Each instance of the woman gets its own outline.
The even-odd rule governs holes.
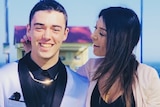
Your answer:
[[[112,7],[101,10],[99,17],[95,27],[95,30],[91,37],[93,41],[93,51],[96,56],[103,56],[104,58],[91,59],[77,71],[80,74],[88,77],[90,81],[90,86],[88,92],[87,102],[86,107],[160,107],[160,80],[158,74],[156,70],[144,64],[139,63],[136,59],[133,51],[139,41],[141,30],[139,19],[134,11],[130,9],[121,7]]]

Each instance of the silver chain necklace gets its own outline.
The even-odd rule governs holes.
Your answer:
[[[57,79],[59,73],[57,73],[54,79],[47,79],[43,81],[36,79],[32,73],[32,72],[29,71],[29,73],[31,77],[34,81],[42,84],[49,85],[54,81]]]

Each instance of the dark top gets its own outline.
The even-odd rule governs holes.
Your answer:
[[[91,98],[91,107],[127,107],[125,105],[125,101],[123,95],[118,97],[114,102],[110,103],[106,103],[100,96],[99,90],[98,89],[98,85],[96,85],[93,91]],[[133,94],[132,95],[132,107],[135,107],[135,104]]]
[[[43,81],[46,79],[52,79],[54,80],[55,77],[58,72],[57,68],[58,70],[59,61],[58,63],[47,70],[43,70],[31,59],[29,55],[26,57],[28,57],[28,61],[31,63],[27,63],[27,65],[29,69],[32,73],[35,79]],[[54,82],[49,85],[42,84],[35,81],[33,81],[33,84],[37,91],[36,92],[36,93],[38,97],[41,102],[40,103],[42,104],[39,104],[43,106],[41,107],[46,107],[45,105],[50,102],[51,102],[53,98],[50,96],[54,94],[55,90],[54,91],[55,87],[56,82],[57,82],[59,81],[52,81]]]
[[[66,78],[67,76],[65,67],[63,63],[59,59],[57,63],[50,68],[46,70],[42,70],[32,59],[31,60],[30,53],[27,53],[19,62],[19,72],[22,89],[27,107],[35,106],[42,107],[52,107],[53,105],[57,105],[57,107],[59,106],[62,100],[62,96],[63,97],[66,84],[67,80]],[[53,82],[52,82],[48,85],[40,83],[34,80],[35,79],[39,81],[43,81],[46,79],[53,79]],[[30,74],[29,76],[29,71],[31,72],[34,77],[32,78]],[[63,81],[62,79],[63,77]]]

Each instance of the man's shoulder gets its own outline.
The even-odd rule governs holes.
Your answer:
[[[14,66],[18,65],[18,61],[13,61],[15,62],[12,62],[5,64],[4,65],[0,67],[0,69],[5,69],[5,68]]]
[[[18,64],[15,60],[15,62],[8,63],[4,65],[0,68],[0,74],[8,74],[8,72],[12,72],[16,70],[17,70],[18,66]]]

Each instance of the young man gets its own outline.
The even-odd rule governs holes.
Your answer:
[[[36,4],[31,11],[29,19],[29,23],[27,26],[27,34],[31,39],[31,44],[32,48],[30,52],[28,53],[21,59],[17,62],[14,62],[6,65],[0,69],[0,107],[74,107],[72,106],[80,107],[85,107],[85,102],[88,85],[88,80],[66,67],[64,65],[59,58],[59,53],[60,47],[63,41],[66,40],[69,30],[67,27],[67,14],[63,6],[57,2],[52,0],[44,0],[46,1],[41,1]]]

